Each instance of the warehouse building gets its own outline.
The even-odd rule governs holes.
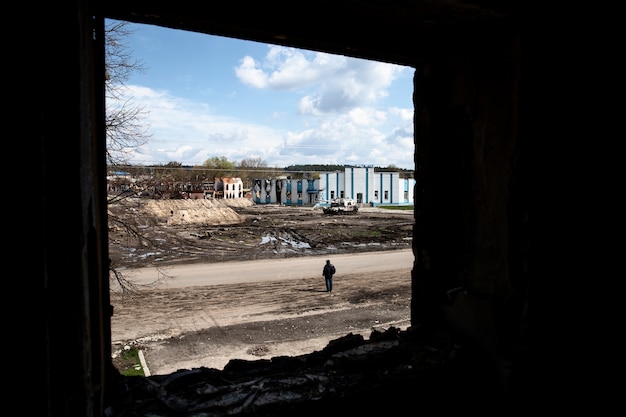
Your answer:
[[[255,179],[252,191],[252,199],[259,204],[312,205],[318,204],[323,205],[336,198],[350,198],[356,200],[358,204],[362,204],[374,206],[382,204],[389,205],[414,205],[414,194],[415,178],[401,178],[400,172],[376,172],[373,166],[346,166],[344,171],[320,172],[319,178],[299,179],[294,179],[287,177],[281,177],[274,179]]]

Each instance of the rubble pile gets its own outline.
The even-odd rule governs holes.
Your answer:
[[[112,404],[107,411],[108,417],[159,416],[310,416],[342,410],[369,415],[401,410],[407,404],[420,404],[419,409],[436,411],[440,413],[459,412],[472,403],[488,414],[511,411],[498,401],[498,389],[486,372],[477,373],[475,366],[484,366],[483,360],[470,355],[448,337],[430,338],[431,342],[426,342],[419,332],[411,328],[401,331],[396,328],[391,328],[383,332],[373,332],[368,341],[360,335],[350,334],[330,342],[323,350],[296,357],[275,357],[271,359],[253,361],[233,360],[222,370],[199,368],[178,371],[168,375],[145,377],[121,377],[119,402]]]

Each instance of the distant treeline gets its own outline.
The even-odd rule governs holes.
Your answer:
[[[242,166],[229,163],[222,166],[189,166],[173,162],[163,165],[118,165],[109,167],[110,174],[116,172],[121,173],[126,172],[134,176],[148,175],[162,178],[166,177],[175,180],[188,180],[201,181],[208,178],[212,180],[217,177],[241,177],[247,188],[253,180],[259,178],[272,178],[284,175],[291,178],[317,178],[319,172],[344,172],[347,167],[365,167],[370,168],[377,172],[399,172],[401,178],[414,178],[414,171],[391,166],[385,167],[376,167],[372,165],[325,165],[313,164],[291,165],[283,168],[260,166]]]

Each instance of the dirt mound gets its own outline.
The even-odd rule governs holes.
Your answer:
[[[199,199],[175,200],[148,200],[138,209],[139,214],[156,218],[169,225],[214,225],[239,223],[244,219],[233,208],[249,207],[255,204],[249,199],[239,198],[241,199],[221,199],[217,200]]]

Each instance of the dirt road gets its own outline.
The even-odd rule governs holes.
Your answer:
[[[410,279],[413,257],[411,250],[388,251],[329,256],[338,269],[332,294],[326,293],[321,272],[326,255],[261,261],[265,267],[259,270],[259,261],[241,261],[218,265],[195,264],[170,267],[163,270],[170,278],[154,282],[154,278],[164,278],[153,268],[133,270],[134,281],[143,284],[134,298],[123,298],[118,294],[113,294],[112,338],[115,349],[129,343],[142,348],[151,374],[168,374],[177,370],[204,367],[222,369],[232,358],[254,360],[279,356],[296,356],[322,349],[329,341],[350,333],[368,335],[374,329],[385,329],[391,327],[408,328],[410,315]]]
[[[313,256],[293,258],[282,258],[260,261],[256,260],[231,262],[216,264],[183,264],[157,269],[153,267],[135,269],[129,272],[132,276],[132,281],[138,285],[149,285],[155,288],[178,288],[224,284],[237,284],[249,282],[261,282],[320,277],[325,259],[331,259],[333,263],[338,269],[337,280],[343,275],[352,274],[363,274],[367,276],[412,267],[413,257],[411,250],[395,250],[395,251],[319,256]],[[169,275],[169,279],[165,280],[163,274]]]

